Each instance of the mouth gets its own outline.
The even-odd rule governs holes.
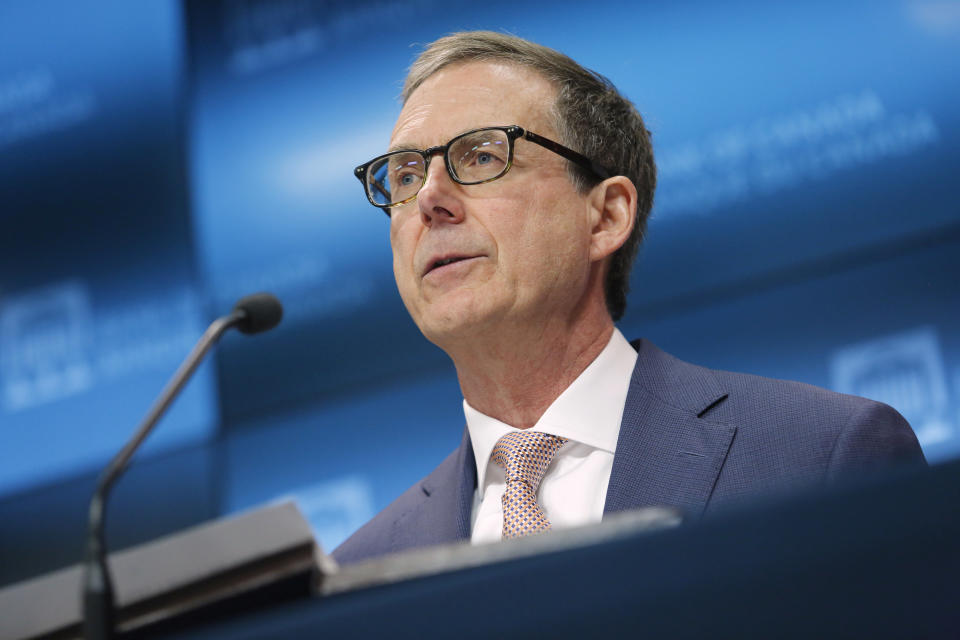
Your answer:
[[[429,263],[423,275],[425,276],[434,271],[455,263],[470,260],[482,256],[460,255],[450,255],[436,258]]]

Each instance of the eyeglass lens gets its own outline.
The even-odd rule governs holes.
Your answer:
[[[495,179],[505,173],[509,165],[509,138],[503,130],[489,129],[469,133],[454,139],[449,143],[447,154],[455,179],[464,184],[475,184]],[[377,204],[384,206],[392,205],[413,198],[425,182],[425,158],[420,152],[407,151],[390,154],[371,164],[367,172],[366,184],[369,196]]]

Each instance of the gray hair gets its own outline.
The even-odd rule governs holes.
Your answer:
[[[557,95],[551,114],[562,143],[633,182],[638,192],[636,221],[627,240],[612,256],[605,283],[605,304],[614,320],[620,319],[625,311],[630,272],[652,207],[656,181],[656,172],[650,135],[641,116],[631,102],[623,96],[607,78],[583,67],[562,53],[512,35],[487,31],[471,31],[451,34],[432,42],[414,61],[405,80],[402,95],[403,103],[429,77],[448,65],[473,61],[508,62],[537,71],[557,88]],[[573,163],[569,163],[571,178],[578,191],[585,193],[601,181],[597,177]]]

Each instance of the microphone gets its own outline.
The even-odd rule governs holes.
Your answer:
[[[254,334],[270,330],[279,324],[283,315],[282,305],[276,297],[268,293],[258,293],[244,297],[235,304],[234,311],[242,311],[246,315],[237,325],[238,330],[245,334]]]
[[[83,592],[84,636],[85,640],[108,640],[114,637],[115,630],[113,585],[110,578],[104,530],[106,500],[111,488],[126,469],[131,458],[182,389],[213,345],[231,328],[236,328],[244,334],[255,334],[272,329],[281,321],[283,313],[282,304],[270,293],[257,293],[240,299],[229,314],[215,320],[207,329],[162,391],[130,440],[115,456],[101,474],[90,503],[86,551],[82,587]]]

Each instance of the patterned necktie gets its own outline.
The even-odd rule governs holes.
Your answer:
[[[505,471],[506,488],[502,497],[503,515],[502,537],[506,539],[549,530],[551,524],[536,500],[537,490],[546,470],[557,451],[568,440],[550,434],[527,431],[515,431],[505,435],[496,443],[490,458]]]

